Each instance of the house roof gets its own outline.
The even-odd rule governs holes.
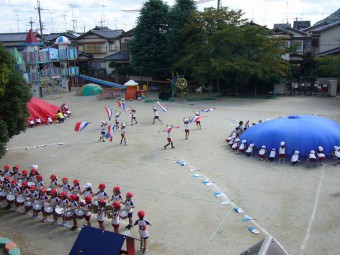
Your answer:
[[[27,36],[27,32],[22,32],[24,33],[0,33],[0,42],[23,42],[25,41]]]
[[[336,54],[340,53],[340,47],[338,47],[327,51],[321,52],[316,56],[319,57],[320,57],[328,55]]]
[[[301,36],[306,36],[307,34],[307,33],[300,30],[295,29],[290,27],[276,27],[275,26],[274,31],[278,31],[286,33],[293,36],[294,35],[299,34]]]
[[[337,21],[329,24],[326,24],[320,25],[313,27],[309,28],[308,31],[313,32],[321,32],[332,28],[340,25],[340,20]]]
[[[100,37],[107,39],[115,39],[120,37],[120,35],[124,33],[124,30],[118,29],[120,30],[112,30],[106,27],[96,27],[96,28],[91,30],[80,36],[77,38],[80,39],[86,37],[86,35],[93,34],[97,35]]]
[[[33,32],[32,29],[30,29],[27,35],[25,42],[28,43],[37,43],[39,42],[36,36]]]
[[[129,52],[119,52],[115,53],[104,58],[104,61],[113,61],[111,60],[118,61],[130,61],[130,56]]]

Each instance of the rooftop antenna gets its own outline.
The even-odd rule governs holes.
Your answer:
[[[13,9],[14,13],[15,12],[17,24],[17,30],[19,33],[19,21],[18,17],[19,17],[18,13],[18,9]]]
[[[32,17],[30,17],[30,21],[28,22],[30,25],[32,31],[33,25],[33,23],[36,23],[32,21]]]
[[[287,25],[288,23],[288,10],[289,6],[288,8],[289,4],[288,6],[288,0],[287,0],[287,4],[286,2],[287,7],[286,20]]]
[[[71,7],[72,15],[72,20],[71,20],[73,25],[72,28],[73,26],[73,31],[76,31],[76,26],[77,20],[74,19],[74,16],[73,9],[78,6],[75,4],[69,4],[70,9]]]
[[[101,17],[101,20],[99,22],[101,25],[102,28],[103,26],[104,21],[103,21]]]
[[[43,28],[44,30],[43,25],[41,19],[41,12],[42,10],[46,10],[47,9],[42,9],[40,6],[40,2],[41,1],[37,0],[37,8],[34,9],[38,10],[39,20],[40,32],[41,36],[41,40],[43,43]]]
[[[104,21],[104,27],[105,25],[105,16],[104,9],[106,6],[102,4],[101,7],[102,5],[102,18]],[[102,24],[102,26],[103,26],[103,25]]]
[[[64,14],[62,15],[64,19],[64,25],[65,33],[67,29],[66,28],[66,16],[68,15]]]

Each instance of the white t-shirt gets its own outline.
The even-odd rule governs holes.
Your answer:
[[[299,155],[297,154],[293,154],[291,160],[291,162],[297,162],[299,158]]]
[[[272,150],[270,153],[269,158],[275,158],[276,154],[276,151]]]

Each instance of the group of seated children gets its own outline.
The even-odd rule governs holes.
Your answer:
[[[278,160],[279,164],[281,163],[285,163],[286,157],[286,145],[284,141],[282,141],[277,149],[273,148],[269,153],[265,145],[263,145],[258,149],[258,153],[259,159],[267,162],[271,162],[275,160],[278,151]],[[248,147],[247,142],[248,141],[244,140],[240,141],[240,139],[237,133],[232,133],[232,135],[226,140],[231,149],[237,154],[240,153],[244,153],[248,156],[252,156],[256,148],[255,143],[250,143]],[[306,165],[308,169],[312,162],[315,168],[319,162],[322,167],[324,161],[326,160],[326,156],[324,150],[322,146],[318,146],[317,151],[311,150],[307,156]],[[334,152],[330,154],[333,156],[333,165],[336,165],[340,158],[340,146],[334,146]],[[291,164],[294,166],[300,162],[300,152],[296,149],[291,157]]]
[[[70,117],[71,116],[71,112],[65,103],[63,103],[60,108],[56,114],[56,118],[59,122],[63,123],[65,119]],[[35,120],[31,119],[28,120],[28,126],[31,128],[42,125],[42,121],[38,115]],[[51,125],[53,122],[52,118],[50,116],[46,116],[46,123],[47,125]]]

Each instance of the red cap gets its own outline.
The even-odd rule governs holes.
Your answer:
[[[11,177],[8,176],[4,177],[4,180],[10,180],[10,178]]]
[[[46,190],[43,186],[40,190],[40,191],[45,193],[46,191]]]
[[[111,205],[114,207],[120,207],[120,202],[116,201]]]
[[[55,179],[56,177],[56,175],[55,174],[51,174],[50,179]]]
[[[22,174],[27,175],[28,172],[25,168],[22,172]]]
[[[126,195],[128,197],[133,197],[133,193],[131,192],[127,192]]]
[[[13,180],[12,179],[11,184],[16,185],[17,184],[17,180]]]
[[[43,178],[42,175],[39,174],[39,176],[38,174],[36,178],[40,180],[44,179]]]
[[[33,169],[29,172],[32,173],[37,173],[37,169]]]
[[[101,189],[105,189],[106,185],[104,183],[100,183],[98,188]]]
[[[102,198],[97,201],[103,204],[106,204],[105,200]]]
[[[32,191],[35,191],[36,189],[36,185],[35,187],[34,185],[30,187],[31,192]]]
[[[116,186],[112,189],[118,191],[120,190],[120,186]]]
[[[62,181],[68,181],[68,179],[69,178],[66,177],[62,178]]]
[[[4,168],[5,170],[9,170],[10,168],[10,166],[9,165],[5,165]]]
[[[22,187],[28,187],[28,183],[26,182],[22,182]]]
[[[18,169],[20,168],[19,165],[16,165],[12,168],[15,169],[13,168]]]
[[[77,179],[76,179],[72,182],[78,184],[79,184],[79,180]]]
[[[57,194],[57,189],[52,189],[50,193],[53,194]]]
[[[144,218],[145,214],[146,213],[142,210],[138,211],[138,217],[140,218]]]
[[[74,194],[71,194],[69,197],[70,200],[74,200],[78,197]]]
[[[92,201],[92,197],[90,196],[86,196],[85,199],[85,201]]]
[[[59,194],[59,197],[67,197],[67,193],[65,192],[63,192]]]

